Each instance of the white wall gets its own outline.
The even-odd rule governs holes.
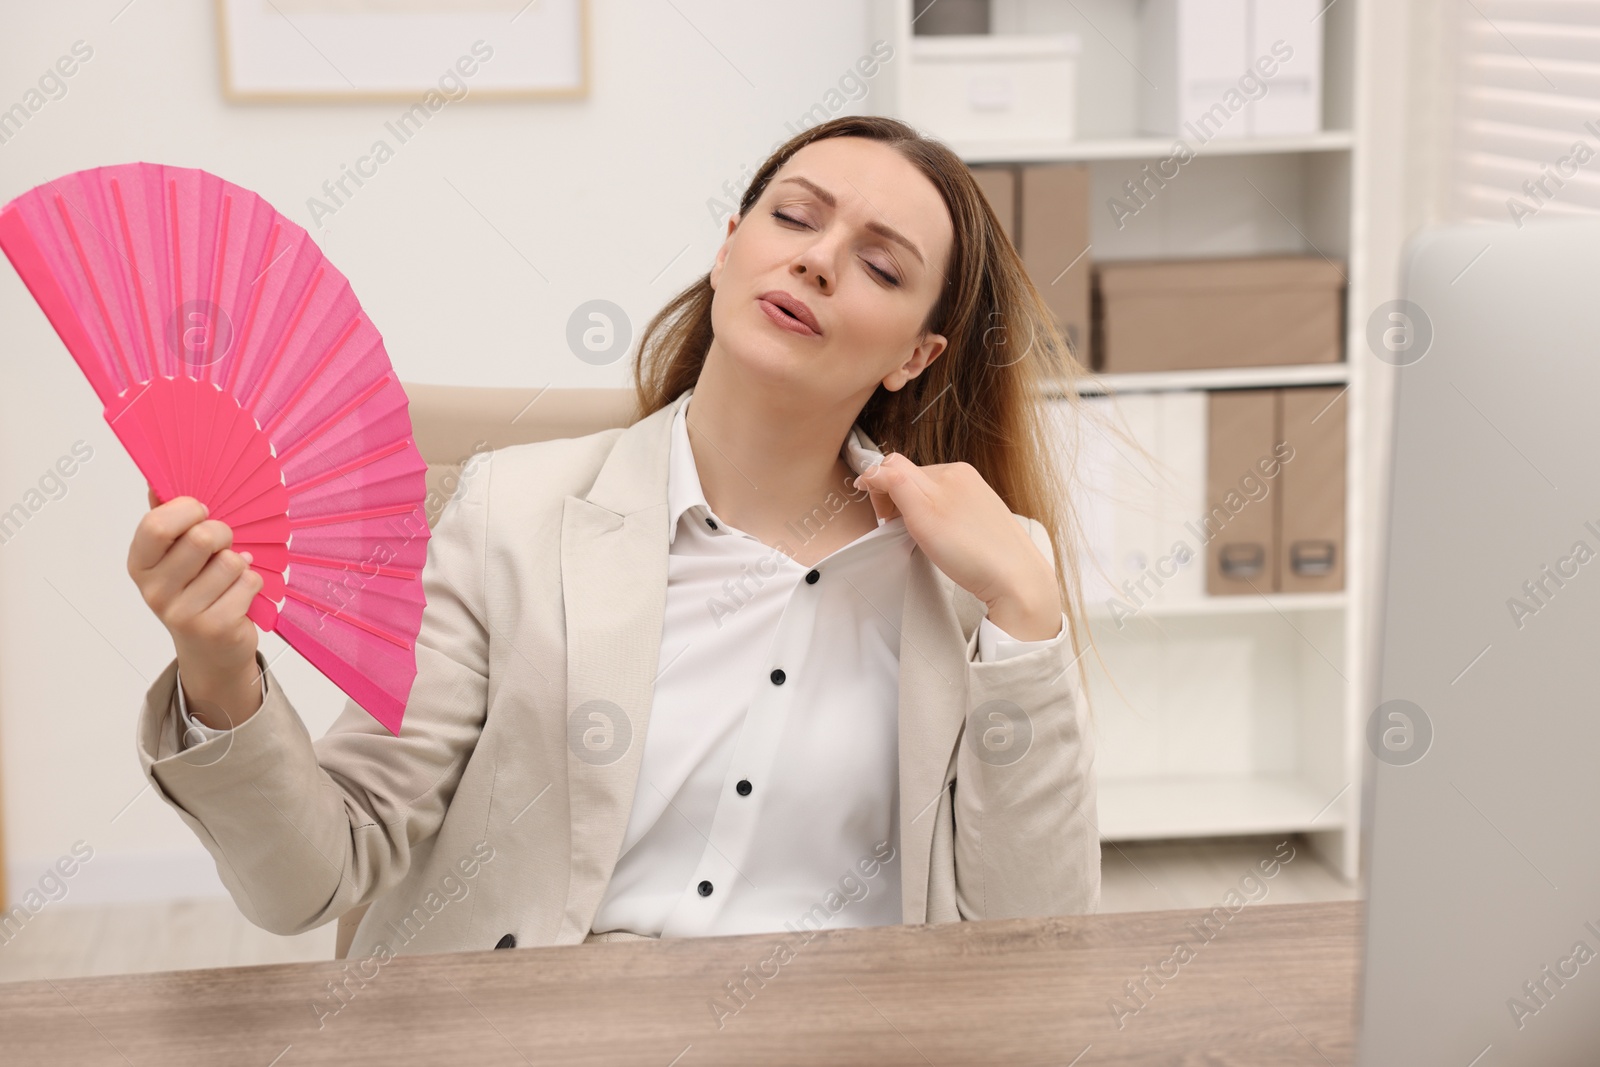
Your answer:
[[[591,94],[581,101],[451,103],[321,227],[314,226],[305,201],[367,149],[405,105],[229,105],[221,97],[213,4],[146,0],[31,5],[9,0],[0,45],[0,108],[10,108],[79,39],[94,54],[0,151],[0,202],[75,169],[137,160],[201,167],[258,192],[313,234],[362,299],[402,380],[482,385],[621,386],[629,360],[594,368],[566,349],[565,322],[579,303],[604,297],[626,308],[636,331],[668,297],[708,267],[721,237],[705,203],[749,172],[868,48],[864,0],[591,0]],[[174,813],[144,786],[132,734],[145,688],[172,658],[171,643],[124,570],[128,545],[145,503],[144,480],[113,436],[87,383],[7,262],[0,266],[0,512],[19,502],[80,439],[94,454],[0,551],[0,725],[9,899],[14,900],[80,839],[95,851],[69,882],[68,902],[222,894],[209,857]],[[316,737],[344,704],[342,694],[290,649],[273,668]],[[265,634],[268,659],[287,646]],[[870,97],[841,109],[868,112]]]

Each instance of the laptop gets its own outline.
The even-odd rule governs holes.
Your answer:
[[[1402,277],[1403,300],[1379,309],[1367,326],[1374,354],[1397,367],[1392,490],[1386,570],[1381,591],[1382,652],[1366,735],[1371,754],[1365,788],[1368,903],[1358,1063],[1371,1067],[1600,1064],[1600,219],[1537,219],[1520,226],[1460,225],[1422,231],[1408,245]]]

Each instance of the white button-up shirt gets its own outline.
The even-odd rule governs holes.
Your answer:
[[[687,432],[685,402],[672,422],[668,480],[668,581],[659,661],[638,781],[621,852],[591,927],[597,933],[618,930],[663,937],[701,936],[900,923],[902,919],[899,854],[898,751],[899,634],[912,538],[897,516],[807,568],[779,548],[796,551],[837,516],[854,490],[846,484],[788,524],[778,546],[770,546],[716,517],[704,497]],[[1067,639],[1064,613],[1061,634],[1043,641],[1016,641],[986,618],[980,621],[978,659],[993,662]],[[857,474],[882,458],[874,442],[856,425],[840,453]],[[179,680],[179,702],[191,742],[223,732],[189,720]]]

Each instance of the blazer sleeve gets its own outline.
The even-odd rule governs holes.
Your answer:
[[[176,673],[175,684],[180,723],[180,737],[184,746],[198,743],[202,740],[225,733],[230,728],[218,728],[210,727],[194,719],[188,711],[184,692],[181,682],[181,668]],[[257,663],[261,683],[259,696],[255,710],[259,710],[266,697],[266,673],[262,671],[259,657]]]
[[[1078,677],[1076,655],[1064,622],[1061,634],[1021,654],[991,662],[979,660],[977,630],[968,641],[968,712],[958,743],[953,799],[956,902],[962,920],[1095,913],[1100,899],[1100,846],[1096,803],[1095,746]],[[1039,521],[1029,518],[1029,534],[1048,560],[1051,550],[1048,532]]]
[[[490,459],[484,453],[464,471],[461,485],[431,528],[422,579],[426,601],[415,647],[417,670],[398,737],[391,734],[351,699],[325,735],[315,742],[258,648],[256,660],[269,682],[261,709],[242,724],[184,748],[174,659],[147,692],[137,725],[136,742],[144,774],[162,800],[173,808],[212,855],[220,878],[245,916],[258,927],[286,936],[313,929],[380,895],[406,876],[415,848],[437,833],[487,717],[488,653],[484,568]]]

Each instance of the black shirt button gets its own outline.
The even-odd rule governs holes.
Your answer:
[[[813,569],[806,575],[805,579],[808,584],[815,584],[818,580],[820,576],[819,571]]]
[[[702,880],[698,886],[698,891],[701,896],[709,896],[713,890],[713,886],[711,882],[707,880]]]
[[[706,521],[708,525],[711,529],[716,529],[718,528],[717,524],[713,518],[707,517]]]
[[[736,786],[737,792],[742,796],[748,796],[752,790],[752,784],[746,779],[741,779]]]
[[[774,669],[771,673],[770,677],[773,684],[780,685],[784,683],[786,677],[785,672],[781,669]]]

